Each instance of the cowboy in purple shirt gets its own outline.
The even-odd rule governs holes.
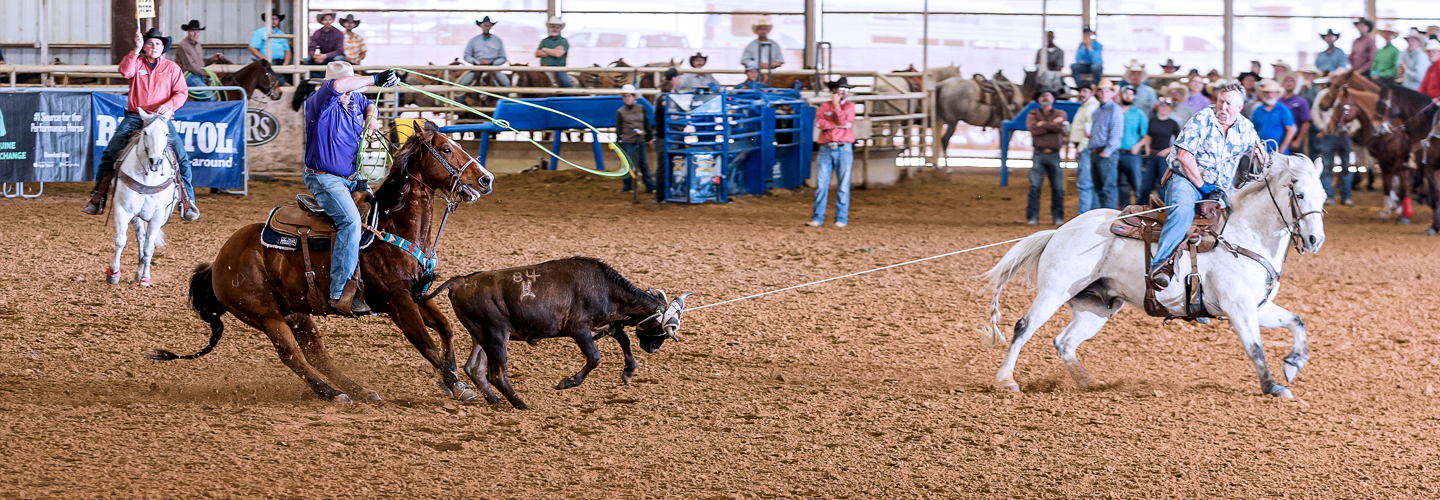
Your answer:
[[[310,56],[303,60],[302,64],[309,65],[326,64],[332,61],[345,61],[344,52],[344,31],[334,27],[335,13],[322,13],[317,16],[317,22],[322,23],[322,28],[311,33],[309,45]],[[319,72],[312,72],[312,78],[320,77]]]
[[[1284,93],[1278,102],[1291,110],[1295,122],[1300,126],[1288,149],[1295,152],[1301,151],[1302,143],[1309,137],[1308,133],[1311,126],[1312,116],[1310,110],[1310,103],[1296,92],[1300,77],[1298,73],[1293,72],[1280,75],[1282,89]]]

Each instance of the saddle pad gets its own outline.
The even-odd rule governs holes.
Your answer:
[[[1163,226],[1164,212],[1156,212],[1146,214],[1129,216],[1112,223],[1111,233],[1121,237],[1135,239],[1144,241],[1148,244],[1158,241],[1161,227]],[[1186,241],[1199,241],[1198,246],[1199,253],[1205,253],[1214,249],[1216,245],[1216,239],[1214,235],[1206,230],[1215,225],[1215,221],[1223,218],[1222,214],[1214,218],[1202,219],[1197,214],[1196,223],[1190,227],[1186,237]],[[1138,205],[1131,205],[1122,210],[1121,215],[1124,216],[1153,209],[1153,207]],[[1146,233],[1143,227],[1147,224],[1151,224],[1155,227],[1150,233],[1151,238],[1145,239]]]
[[[336,231],[330,219],[322,214],[308,212],[296,205],[287,205],[273,208],[261,232],[262,245],[273,249],[291,251],[299,249],[299,228],[310,228],[310,251],[329,252]],[[360,249],[366,249],[374,240],[374,234],[369,231],[361,231]],[[365,219],[369,226],[374,227],[378,221],[378,208],[372,203],[368,215]]]

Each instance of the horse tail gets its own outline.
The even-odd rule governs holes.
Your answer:
[[[1038,270],[1039,259],[1055,233],[1055,230],[1044,230],[1023,239],[1010,249],[994,267],[979,277],[988,280],[993,297],[989,310],[991,319],[991,328],[989,334],[982,336],[982,343],[988,346],[1003,345],[1007,342],[1005,336],[998,326],[1001,316],[999,305],[1004,286],[1018,275],[1027,281],[1035,276]]]
[[[144,356],[149,359],[159,361],[165,361],[177,359],[193,359],[206,355],[214,349],[223,335],[224,327],[221,317],[226,311],[224,307],[215,294],[212,283],[213,269],[211,263],[202,263],[195,268],[190,281],[189,294],[191,306],[199,314],[201,318],[211,326],[211,335],[208,345],[195,354],[182,356],[163,349],[154,349]]]
[[[462,275],[453,277],[444,282],[442,285],[436,288],[431,292],[417,298],[416,302],[421,303],[426,302],[431,300],[442,292],[457,284],[459,280],[468,277],[468,275]]]

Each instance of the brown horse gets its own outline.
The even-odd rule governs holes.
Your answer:
[[[161,349],[148,354],[152,360],[191,359],[212,351],[225,329],[220,317],[227,311],[248,325],[264,332],[275,346],[282,361],[324,399],[347,404],[351,398],[329,384],[334,383],[349,392],[377,401],[380,396],[346,377],[330,359],[312,316],[332,313],[311,307],[302,251],[284,251],[265,247],[261,241],[262,222],[238,229],[221,248],[213,263],[201,264],[194,270],[190,285],[190,304],[212,328],[209,345],[196,354],[182,357]],[[373,197],[380,211],[376,230],[413,242],[425,255],[434,255],[430,239],[435,198],[440,197],[451,203],[474,200],[490,192],[493,176],[430,122],[423,122],[394,157],[394,165]],[[439,386],[455,399],[468,400],[476,396],[458,377],[453,345],[453,328],[434,302],[416,300],[431,278],[413,255],[392,244],[377,241],[362,251],[359,264],[366,301],[391,319],[440,374]],[[328,290],[329,254],[313,255],[316,289]],[[437,350],[426,330],[427,326],[439,332],[440,345]]]
[[[1383,189],[1387,196],[1387,210],[1395,206],[1397,199],[1400,212],[1397,222],[1408,224],[1413,214],[1409,192],[1417,171],[1408,167],[1411,157],[1429,136],[1436,110],[1428,96],[1396,84],[1387,84],[1380,88],[1375,111],[1379,119],[1376,136],[1368,148],[1380,168]]]
[[[245,96],[254,96],[256,90],[260,90],[273,100],[279,100],[281,96],[281,89],[277,75],[274,71],[270,61],[255,58],[254,61],[232,74],[218,74],[223,86],[237,86],[243,88]],[[225,101],[241,100],[243,95],[239,92],[232,90],[218,92],[218,100]]]
[[[1331,75],[1329,86],[1330,91],[1325,97],[1320,99],[1318,105],[1324,109],[1328,109],[1334,106],[1335,100],[1341,97],[1343,91],[1352,89],[1358,91],[1378,94],[1380,87],[1372,81],[1357,73],[1349,71],[1342,71]]]
[[[816,77],[814,74],[791,74],[773,75],[762,70],[761,75],[761,81],[771,87],[776,88],[807,90],[813,90],[817,88]]]

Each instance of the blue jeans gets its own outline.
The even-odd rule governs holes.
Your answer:
[[[1078,201],[1077,214],[1082,214],[1097,207],[1095,184],[1091,166],[1092,164],[1090,151],[1081,149],[1076,159],[1077,167],[1076,184]]]
[[[1100,82],[1103,78],[1103,64],[1098,64],[1094,65],[1086,63],[1075,63],[1071,64],[1072,76],[1078,85],[1081,81],[1083,75],[1088,74],[1092,75],[1092,85]]]
[[[143,119],[136,113],[126,112],[122,120],[118,123],[115,131],[102,154],[96,175],[96,189],[100,189],[101,185],[114,170],[118,155],[131,139],[134,133],[144,127]],[[183,181],[185,194],[189,200],[194,201],[194,192],[192,182],[191,162],[179,135],[175,128],[173,120],[169,120],[169,144],[175,152],[179,164],[179,177]]]
[[[214,91],[191,91],[188,97],[189,100],[198,102],[211,101],[215,100]],[[191,74],[185,77],[187,86],[191,88],[198,87],[207,86],[205,78],[199,75]]]
[[[304,172],[303,182],[333,221],[337,231],[331,253],[329,294],[332,299],[339,298],[348,280],[355,272],[358,262],[362,219],[350,194],[359,186],[359,181],[346,179],[335,175]]]
[[[655,188],[648,162],[648,146],[646,142],[620,142],[619,147],[629,160],[631,167],[638,172],[645,186],[647,192],[653,192]],[[623,186],[622,191],[629,192],[633,187],[633,177],[628,175],[623,178]]]
[[[1026,215],[1027,220],[1034,220],[1038,218],[1042,185],[1048,176],[1051,186],[1051,214],[1054,219],[1064,219],[1064,177],[1060,165],[1060,158],[1058,153],[1037,153],[1033,154],[1033,164],[1029,171],[1030,186],[1028,196]]]
[[[841,147],[833,148],[828,144],[821,144],[817,161],[818,168],[812,221],[823,224],[828,204],[828,192],[832,170],[838,177],[838,190],[836,200],[836,212],[835,223],[840,224],[848,224],[848,211],[851,182],[851,173],[853,161],[853,143],[840,143]]]
[[[1141,155],[1132,154],[1125,150],[1119,152],[1117,185],[1118,195],[1117,205],[1109,208],[1122,209],[1132,203],[1131,193],[1138,194],[1141,188],[1140,184],[1143,158]]]
[[[1140,185],[1140,189],[1136,204],[1146,205],[1152,192],[1157,191],[1157,184],[1165,171],[1167,162],[1165,157],[1152,155],[1144,156]]]
[[[1092,155],[1091,162],[1091,171],[1093,182],[1098,192],[1098,204],[1096,208],[1116,208],[1118,194],[1117,181],[1119,152],[1103,158],[1096,150],[1090,150]]]
[[[573,88],[574,86],[572,81],[570,77],[567,72],[558,72],[554,73],[556,81],[561,88]]]
[[[1151,270],[1158,266],[1175,251],[1183,241],[1194,220],[1196,202],[1202,199],[1200,192],[1187,178],[1175,174],[1164,187],[1166,205],[1178,205],[1166,210],[1167,217],[1160,234],[1158,249],[1150,265]]]
[[[1352,152],[1352,138],[1347,135],[1328,135],[1318,137],[1313,143],[1317,156],[1322,159],[1323,169],[1320,175],[1328,199],[1335,199],[1333,182],[1336,177],[1340,178],[1340,188],[1341,200],[1351,200],[1352,179],[1353,175],[1350,171],[1350,156]],[[1337,154],[1340,158],[1342,172],[1337,174],[1333,172]]]
[[[498,71],[489,72],[496,86],[508,87],[512,84],[508,75]],[[481,72],[477,71],[472,71],[464,74],[457,82],[462,85],[470,86],[479,81]]]

